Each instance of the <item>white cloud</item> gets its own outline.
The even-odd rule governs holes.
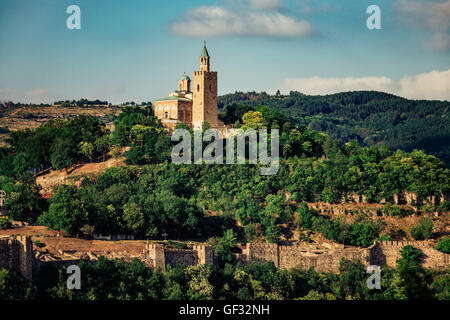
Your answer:
[[[329,13],[336,12],[340,11],[340,7],[339,5],[333,6],[328,5],[330,4],[322,4],[319,6],[312,6],[307,3],[301,8],[300,12],[304,14],[321,13]]]
[[[329,94],[348,91],[367,90],[381,91],[394,94],[411,99],[442,100],[446,100],[450,101],[450,69],[445,71],[434,71],[411,76],[406,76],[397,81],[387,77],[358,77],[327,78],[323,77],[301,78],[291,78],[284,81],[281,91],[286,93],[292,90],[312,95],[318,95]]]
[[[430,100],[434,99],[450,101],[450,69],[446,71],[433,71],[428,73],[424,73],[413,76],[407,76],[398,81],[398,88],[397,92],[399,95],[416,99],[425,99]]]
[[[284,5],[283,0],[250,0],[250,3],[252,7],[260,9],[264,9],[275,10],[284,8]]]
[[[185,21],[177,21],[172,23],[171,28],[173,32],[181,35],[195,37],[226,36],[236,35],[251,36],[284,37],[305,37],[313,34],[314,30],[311,24],[304,20],[299,20],[292,16],[278,12],[269,12],[251,11],[247,13],[238,13],[221,7],[213,6],[202,6],[186,12]]]
[[[428,30],[434,33],[434,34],[425,45],[429,48],[436,50],[450,50],[450,0],[440,1],[431,1],[421,2],[414,0],[398,0],[393,7],[399,12],[398,18],[401,23],[414,28]]]

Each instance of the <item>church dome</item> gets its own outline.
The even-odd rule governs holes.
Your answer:
[[[190,78],[184,73],[179,79],[179,81],[189,80],[190,82]]]

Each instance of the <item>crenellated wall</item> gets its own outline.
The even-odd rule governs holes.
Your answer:
[[[303,269],[309,269],[313,267],[318,271],[329,271],[338,272],[341,259],[351,260],[355,258],[359,260],[365,265],[374,265],[395,267],[397,261],[401,256],[401,249],[407,245],[412,245],[422,251],[422,264],[425,268],[436,269],[448,268],[450,265],[450,254],[442,253],[435,249],[431,243],[415,241],[392,241],[388,242],[377,242],[369,248],[347,247],[340,245],[328,245],[319,247],[311,244],[289,245],[283,245],[260,243],[249,243],[242,254],[235,254],[236,260],[242,264],[248,264],[252,262],[263,263],[269,261],[273,261],[276,267],[283,268],[290,268],[301,265]]]
[[[365,266],[374,265],[395,267],[397,261],[401,255],[401,249],[407,245],[412,245],[423,252],[423,267],[437,269],[448,267],[450,263],[450,254],[445,254],[434,249],[431,243],[414,241],[410,242],[391,241],[389,242],[376,242],[369,248],[347,247],[337,244],[324,244],[320,246],[308,243],[292,245],[284,245],[264,243],[248,243],[241,254],[234,254],[235,261],[245,265],[253,262],[262,263],[272,260],[276,267],[289,269],[301,265],[303,269],[309,269],[313,267],[318,271],[323,272],[329,271],[338,272],[341,259],[351,260],[356,259],[360,260]],[[206,264],[215,264],[215,258],[212,247],[208,245],[196,245],[191,249],[166,249],[162,244],[147,244],[145,255],[150,266],[160,268],[164,271],[166,265],[175,266],[179,261],[187,265]]]
[[[367,261],[368,254],[367,249],[355,248],[345,248],[339,245],[324,247],[309,244],[291,245],[284,245],[261,243],[249,243],[245,249],[243,249],[243,254],[238,257],[241,262],[252,263],[252,262],[263,263],[269,261],[273,261],[276,267],[281,268],[291,268],[300,265],[305,269],[309,269],[313,267],[318,271],[332,271],[337,272],[339,268],[339,263],[342,258],[349,259],[357,258],[367,265]]]
[[[242,249],[242,253],[234,255],[236,262],[246,265],[253,262],[262,263],[272,260],[276,267],[289,269],[300,265],[304,269],[309,269],[313,267],[318,271],[323,272],[329,271],[338,272],[341,259],[351,260],[355,258],[361,261],[365,266],[372,265],[395,267],[397,261],[401,255],[401,249],[408,244],[422,250],[422,264],[425,268],[434,269],[450,268],[450,255],[435,250],[432,242],[422,241],[390,241],[388,242],[376,242],[368,248],[348,247],[337,244],[323,244],[319,245],[307,243],[303,243],[292,245],[284,245],[264,243],[249,243]],[[217,264],[217,259],[211,246],[206,244],[195,244],[192,249],[176,249],[166,248],[160,243],[148,243],[138,258],[150,267],[160,268],[164,273],[167,265],[174,266],[181,262],[188,266],[200,264]],[[17,269],[28,279],[32,279],[33,267],[35,272],[39,272],[40,261],[34,258],[32,241],[30,237],[20,236],[16,238],[0,238],[0,268]],[[54,262],[61,265],[74,264],[87,258],[63,260]]]
[[[165,271],[167,265],[176,266],[177,263],[183,263],[188,266],[200,264],[214,264],[214,256],[212,247],[208,245],[202,244],[194,245],[192,249],[175,249],[165,248],[162,244],[154,243],[148,243],[142,256],[144,261],[149,265],[155,268],[159,268],[163,271]]]
[[[431,243],[416,241],[388,241],[384,242],[375,242],[374,245],[369,248],[370,252],[370,258],[371,264],[378,265],[387,265],[393,268],[396,264],[396,262],[401,256],[401,249],[407,245],[411,245],[422,251],[422,264],[425,268],[436,269],[444,268],[450,266],[450,254],[446,254],[435,249],[434,248]]]

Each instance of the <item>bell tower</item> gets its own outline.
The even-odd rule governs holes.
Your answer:
[[[206,71],[206,72],[210,71],[210,59],[206,46],[206,42],[204,42],[204,47],[201,54],[200,61],[200,71]]]
[[[208,122],[212,128],[219,126],[218,118],[217,83],[217,72],[213,71],[210,71],[210,59],[205,42],[200,58],[200,71],[194,71],[193,76],[193,86],[192,90],[193,94],[192,121],[194,129],[201,129],[204,122]]]

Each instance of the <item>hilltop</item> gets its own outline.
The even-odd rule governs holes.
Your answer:
[[[227,117],[226,107],[231,108],[233,104],[251,107],[264,105],[275,109],[310,129],[324,132],[343,143],[355,139],[363,145],[386,144],[395,149],[399,149],[410,152],[414,149],[421,149],[436,156],[450,166],[450,102],[443,101],[410,100],[382,92],[368,91],[354,91],[321,96],[311,96],[302,94],[298,92],[292,92],[288,95],[269,95],[264,92],[259,93],[253,92],[244,93],[238,92],[219,97],[219,106],[222,110],[221,120]]]

